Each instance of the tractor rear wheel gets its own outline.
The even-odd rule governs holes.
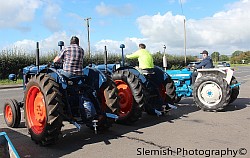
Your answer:
[[[127,70],[117,70],[112,76],[112,78],[116,84],[118,90],[118,94],[120,98],[119,104],[120,108],[119,113],[119,117],[117,121],[118,123],[129,124],[133,123],[139,119],[141,117],[142,113],[141,107],[143,106],[144,102],[143,98],[144,96],[142,86],[139,80],[134,74]]]
[[[6,123],[8,127],[14,128],[18,127],[20,123],[21,117],[20,107],[18,106],[18,102],[14,99],[8,99],[4,104],[4,118]]]
[[[234,102],[237,98],[239,94],[239,86],[236,86],[231,89],[231,94],[229,103],[230,103]],[[234,76],[233,75],[231,81],[230,85],[237,84],[238,82]]]
[[[101,87],[100,92],[100,97],[97,97],[101,99],[100,101],[101,103],[101,111],[105,113],[112,113],[118,115],[119,115],[119,103],[118,90],[115,83],[111,78],[110,76],[107,76],[107,82]],[[104,117],[103,118],[99,123],[98,121],[98,130],[103,130],[107,129],[112,126],[112,124],[114,121],[115,120],[110,118]]]
[[[101,87],[104,99],[103,97],[102,102],[102,106],[106,107],[107,106],[112,112],[113,113],[118,114],[119,108],[119,103],[118,90],[115,83],[111,78],[112,77],[107,76],[107,80],[106,84],[102,87]]]
[[[39,74],[31,78],[26,87],[24,100],[25,98],[24,106],[26,125],[29,131],[32,140],[41,145],[46,145],[54,143],[58,138],[58,137],[61,132],[62,123],[63,119],[59,113],[62,113],[63,108],[62,95],[59,89],[59,85],[55,81],[55,80],[48,75],[44,74]]]
[[[206,74],[208,75],[204,75],[197,79],[197,80],[194,85],[193,95],[195,103],[203,110],[206,111],[213,111],[222,109],[224,106],[228,105],[228,104],[230,100],[230,90],[229,86],[225,80],[221,77],[217,75],[211,74]]]

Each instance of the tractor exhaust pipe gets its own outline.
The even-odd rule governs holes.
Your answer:
[[[120,47],[122,50],[122,58],[121,65],[123,68],[125,64],[124,53],[123,48],[124,50],[125,46],[124,44],[121,44]]]
[[[104,59],[105,69],[105,73],[107,73],[107,49],[105,45],[104,48]]]
[[[36,45],[36,62],[37,70],[37,74],[39,74],[39,67],[40,63],[39,56],[39,42],[37,42]]]

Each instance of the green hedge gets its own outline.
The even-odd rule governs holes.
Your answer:
[[[20,74],[18,73],[22,71],[22,68],[28,66],[32,64],[35,64],[35,54],[27,53],[26,51],[18,49],[13,49],[11,50],[2,50],[0,53],[0,79],[7,79],[9,74],[11,73]],[[184,56],[177,56],[167,55],[168,63],[168,69],[176,69],[181,68],[185,66],[184,60]],[[99,64],[103,64],[104,62],[103,58],[103,54],[99,53],[101,54],[96,54],[89,59],[90,58],[85,58],[84,62],[84,66],[86,66],[90,63]],[[56,56],[57,52],[52,52],[42,56],[40,58],[40,64],[46,64],[53,61],[54,57]],[[155,65],[162,67],[163,63],[162,59],[163,55],[164,54],[158,53],[153,54],[154,61]],[[117,63],[121,61],[121,55],[119,54],[110,54],[112,55],[108,55],[108,63]],[[133,66],[139,65],[137,59],[131,60],[126,59],[126,62]],[[189,56],[187,58],[187,64],[191,61],[195,61],[195,57]]]

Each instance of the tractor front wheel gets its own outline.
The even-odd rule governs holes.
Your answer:
[[[8,127],[14,128],[18,127],[20,123],[21,117],[20,107],[18,106],[18,102],[14,99],[11,99],[7,100],[4,104],[4,118],[6,123]]]
[[[204,75],[197,79],[197,80],[194,85],[193,95],[195,103],[203,110],[206,111],[213,111],[222,109],[225,106],[229,104],[230,98],[230,90],[229,86],[225,80],[221,77],[217,75],[211,74],[206,74],[208,75]]]

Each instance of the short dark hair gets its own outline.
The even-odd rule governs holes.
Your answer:
[[[142,43],[140,43],[139,46],[140,48],[145,49],[146,47],[146,45]]]
[[[71,41],[70,39],[70,44],[75,44],[79,45],[79,38],[75,36],[72,36]]]

